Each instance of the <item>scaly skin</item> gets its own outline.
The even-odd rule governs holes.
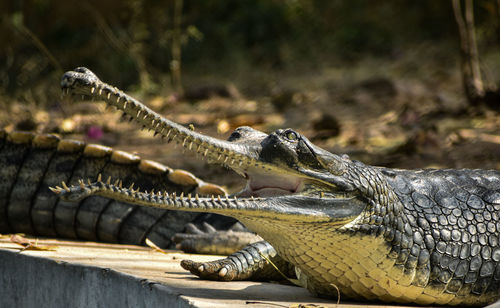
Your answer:
[[[64,200],[78,200],[89,195],[97,195],[145,206],[188,211],[203,211],[235,217],[270,243],[280,257],[294,265],[299,278],[313,293],[325,296],[337,296],[337,286],[343,297],[391,302],[426,304],[483,305],[498,300],[500,287],[500,172],[481,170],[400,170],[374,167],[330,153],[314,145],[305,137],[290,129],[275,131],[269,135],[246,127],[238,128],[226,142],[194,132],[163,118],[124,93],[102,82],[91,72],[83,68],[64,74],[62,82],[63,89],[78,94],[92,95],[123,111],[145,127],[205,156],[210,160],[227,165],[247,179],[247,187],[237,195],[224,197],[204,197],[162,192],[151,194],[99,181],[53,188]],[[219,279],[238,279],[251,278],[262,256],[243,252],[224,260],[202,264],[184,262],[184,266],[203,277]],[[274,255],[273,249],[265,248],[265,255]]]
[[[148,190],[161,188],[172,192],[225,194],[224,190],[219,186],[204,182],[184,170],[174,170],[158,163],[142,159],[138,156],[106,147],[74,140],[62,140],[55,135],[49,134],[38,135],[28,132],[14,132],[9,134],[0,129],[0,226],[0,233],[20,232],[35,235],[52,236],[133,244],[144,244],[144,240],[148,238],[161,247],[173,247],[171,237],[182,231],[186,223],[196,221],[200,215],[195,213],[176,212],[135,206],[100,197],[90,197],[77,203],[61,201],[47,188],[62,182],[75,183],[79,178],[86,177],[96,180],[99,173],[106,177],[122,178]]]

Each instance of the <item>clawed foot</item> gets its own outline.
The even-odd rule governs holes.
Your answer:
[[[200,229],[193,224],[187,224],[185,233],[179,233],[174,236],[173,240],[176,244],[176,248],[189,253],[211,254],[220,255],[229,255],[236,252],[249,244],[263,240],[257,235],[249,232],[235,231],[230,230],[226,231],[218,231],[209,224],[205,223],[204,222]]]
[[[193,274],[198,276],[203,279],[212,280],[225,281],[238,280],[238,272],[234,264],[231,260],[227,259],[223,259],[210,262],[196,262],[189,260],[181,260],[181,266],[185,269],[189,271]]]
[[[283,276],[294,278],[295,274],[295,270],[294,266],[282,259],[271,245],[263,240],[249,245],[239,251],[232,254],[226,258],[209,262],[194,262],[190,260],[183,260],[180,266],[203,279],[211,280],[226,281],[243,280],[264,281],[273,280],[278,281],[283,280]]]

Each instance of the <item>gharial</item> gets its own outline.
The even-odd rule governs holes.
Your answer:
[[[161,191],[150,193],[122,187],[121,183],[82,180],[79,185],[52,188],[63,200],[76,201],[92,194],[144,206],[186,211],[218,213],[236,218],[267,241],[255,243],[223,260],[206,263],[183,261],[182,266],[201,277],[224,280],[262,278],[270,266],[264,257],[268,257],[286,273],[295,272],[302,283],[313,293],[322,296],[337,296],[336,285],[344,298],[350,298],[405,303],[465,305],[483,305],[500,299],[500,172],[491,170],[404,170],[370,166],[329,152],[314,145],[305,137],[292,129],[279,129],[269,135],[246,126],[236,129],[226,141],[203,135],[164,118],[116,88],[102,82],[87,68],[78,68],[62,76],[62,87],[66,92],[89,95],[102,99],[131,117],[139,124],[166,139],[204,156],[210,161],[228,166],[246,179],[247,183],[243,190],[231,196],[204,197],[197,195],[173,194]]]

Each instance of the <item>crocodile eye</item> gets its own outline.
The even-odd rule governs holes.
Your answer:
[[[295,141],[298,140],[298,136],[297,133],[291,130],[285,133],[286,138],[291,141]]]

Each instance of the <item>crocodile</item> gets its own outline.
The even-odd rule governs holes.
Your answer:
[[[205,263],[183,261],[182,266],[203,278],[222,280],[262,279],[268,275],[272,264],[280,267],[284,275],[295,275],[303,286],[318,296],[336,297],[339,290],[343,298],[401,303],[461,305],[484,305],[500,299],[500,172],[492,170],[446,169],[405,170],[371,166],[342,155],[333,154],[311,143],[306,137],[291,129],[279,129],[269,134],[247,127],[237,128],[226,141],[196,132],[163,117],[120,90],[99,80],[96,75],[86,68],[78,68],[63,75],[61,85],[65,93],[88,95],[122,111],[136,122],[168,142],[173,141],[213,163],[222,164],[246,178],[246,188],[230,196],[205,196],[201,194],[169,193],[155,186],[156,193],[124,186],[126,179],[82,179],[75,185],[62,184],[51,189],[63,200],[76,202],[90,196],[100,196],[142,206],[174,210],[215,213],[234,217],[265,240],[255,243],[224,259]]]
[[[220,186],[206,182],[184,170],[174,169],[151,160],[143,159],[139,156],[105,146],[68,139],[62,139],[56,135],[16,131],[8,133],[4,130],[0,130],[0,201],[0,233],[24,233],[34,235],[128,244],[144,245],[147,238],[161,248],[174,248],[178,241],[172,241],[173,236],[180,237],[182,250],[220,254],[227,254],[249,242],[254,241],[255,237],[237,232],[229,234],[220,233],[216,240],[230,240],[227,235],[237,235],[239,242],[233,238],[230,247],[218,245],[214,247],[211,242],[202,243],[187,240],[191,235],[182,233],[186,225],[196,231],[196,225],[203,226],[207,223],[219,230],[231,229],[236,220],[217,215],[183,212],[141,207],[96,196],[92,196],[76,203],[59,200],[48,188],[62,181],[75,184],[80,177],[97,179],[97,175],[119,177],[135,183],[148,190],[163,189],[171,192],[227,195],[226,191]]]

